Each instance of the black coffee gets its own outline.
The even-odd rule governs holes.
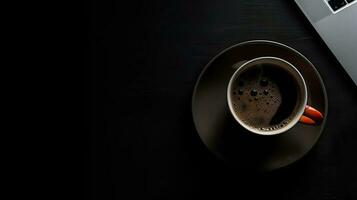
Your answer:
[[[261,64],[259,65],[253,66],[241,73],[233,83],[232,100],[233,107],[236,114],[246,125],[261,131],[269,131],[282,128],[288,124],[297,111],[300,96],[297,83],[294,77],[290,73],[278,66],[270,64]]]

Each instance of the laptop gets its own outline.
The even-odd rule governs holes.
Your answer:
[[[357,0],[295,0],[295,1],[316,30],[352,79],[357,86]]]

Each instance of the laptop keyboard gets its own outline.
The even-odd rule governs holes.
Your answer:
[[[344,7],[348,4],[353,2],[356,0],[327,0],[328,3],[333,11],[336,11],[342,8],[343,7]]]

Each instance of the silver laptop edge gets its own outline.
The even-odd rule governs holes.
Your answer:
[[[337,6],[328,1],[331,0],[295,0],[295,1],[316,30],[352,79],[357,86],[357,0],[347,0],[352,2],[348,3],[346,0],[334,0],[334,3],[339,3]]]

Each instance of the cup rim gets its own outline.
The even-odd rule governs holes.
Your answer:
[[[260,57],[252,59],[244,63],[239,66],[231,77],[227,88],[227,99],[228,105],[230,112],[238,123],[243,127],[250,132],[260,135],[277,135],[286,132],[296,125],[303,114],[305,109],[305,107],[307,104],[307,87],[305,81],[303,77],[296,67],[287,61],[283,59],[277,57],[269,56],[262,56],[264,57]],[[236,79],[241,70],[247,67],[247,65],[248,65],[261,60],[272,60],[277,61],[283,63],[287,66],[288,66],[296,73],[300,80],[302,84],[303,92],[303,101],[294,118],[290,121],[288,125],[280,129],[273,130],[269,131],[260,131],[247,125],[238,117],[234,111],[232,104],[233,104],[231,99],[232,95],[231,92],[233,83]]]

